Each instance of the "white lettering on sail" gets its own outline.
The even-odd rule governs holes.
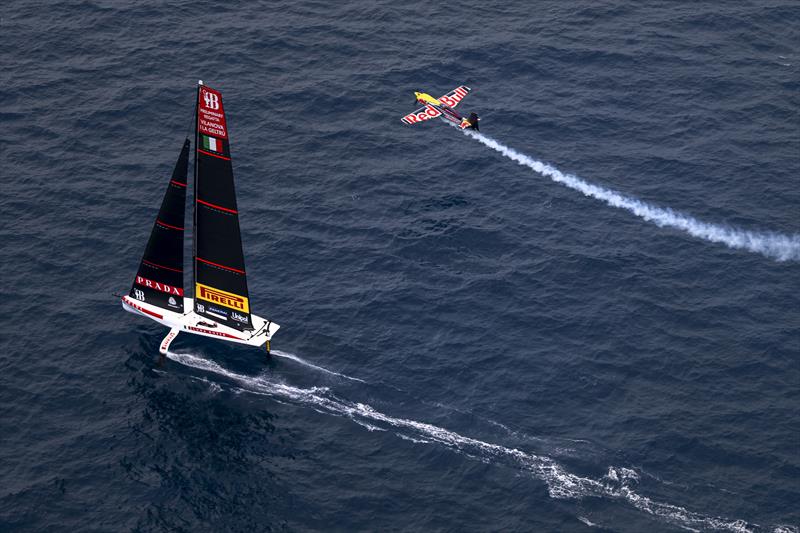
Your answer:
[[[166,284],[157,282],[137,275],[136,280],[136,284],[156,290],[162,292],[172,295],[183,296],[183,289],[178,287],[171,286]]]
[[[215,122],[210,122],[201,117],[199,120],[200,130],[204,133],[210,134],[225,138],[226,136],[225,131],[223,125]]]
[[[207,91],[204,91],[204,98],[206,106],[210,109],[216,110],[219,109],[219,99],[217,94],[211,93]]]

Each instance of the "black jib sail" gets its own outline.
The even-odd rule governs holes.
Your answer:
[[[184,309],[183,262],[183,244],[189,146],[189,139],[186,139],[169,183],[132,287],[129,297],[172,311],[183,313]]]
[[[233,176],[228,133],[220,92],[203,85],[199,85],[196,112],[196,127],[194,240],[195,312],[230,327],[240,330],[253,329],[250,313],[248,293]]]

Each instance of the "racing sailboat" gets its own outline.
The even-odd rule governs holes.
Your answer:
[[[221,94],[199,81],[195,109],[194,141],[193,233],[193,298],[184,296],[184,257],[185,209],[190,141],[185,139],[129,294],[121,297],[123,310],[155,320],[171,329],[158,348],[163,355],[180,331],[253,346],[264,346],[269,354],[271,338],[280,326],[251,312],[233,177],[229,138]]]

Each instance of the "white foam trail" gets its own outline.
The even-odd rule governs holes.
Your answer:
[[[334,375],[349,380],[363,383],[367,383],[364,380],[336,372],[314,364],[307,361],[296,355],[278,350],[273,350],[270,354],[295,361],[303,365],[331,375]]]
[[[583,523],[591,527],[601,527],[600,525],[592,522],[589,519],[582,516],[578,516],[577,518]]]
[[[405,440],[418,444],[428,444],[431,442],[430,441],[423,439],[416,438],[407,436],[401,433],[395,433],[395,435],[404,440]]]
[[[671,209],[659,207],[588,182],[576,176],[563,173],[555,167],[514,150],[487,136],[471,130],[461,130],[467,135],[510,159],[587,196],[600,200],[613,207],[624,209],[643,219],[660,227],[669,227],[681,230],[695,237],[716,243],[721,243],[731,248],[748,250],[779,261],[800,260],[800,234],[788,235],[771,232],[755,232],[704,222],[693,217]]]
[[[393,417],[378,411],[366,404],[353,402],[335,397],[326,386],[304,389],[269,380],[266,376],[248,376],[229,371],[213,361],[192,355],[169,352],[166,357],[184,365],[215,373],[237,382],[250,393],[265,395],[281,400],[290,400],[296,403],[306,405],[318,411],[349,418],[362,425],[367,422],[376,429],[382,424],[407,431],[406,437],[424,442],[435,442],[453,450],[487,463],[492,462],[520,467],[546,483],[550,496],[559,499],[579,499],[585,497],[603,497],[627,502],[639,510],[683,527],[700,527],[704,529],[731,531],[741,533],[753,531],[752,526],[741,520],[729,521],[722,518],[708,517],[678,506],[654,501],[635,492],[628,484],[637,480],[636,473],[628,469],[610,467],[607,475],[598,480],[579,476],[568,472],[553,459],[467,437],[434,425],[403,418]]]

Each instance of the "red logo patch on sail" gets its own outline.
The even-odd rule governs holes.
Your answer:
[[[221,95],[218,91],[202,85],[199,92],[198,113],[198,130],[202,133],[215,136],[223,139],[227,139],[227,130]]]
[[[154,281],[148,279],[137,275],[135,283],[141,286],[147,287],[168,294],[182,297],[184,293],[183,289]]]

